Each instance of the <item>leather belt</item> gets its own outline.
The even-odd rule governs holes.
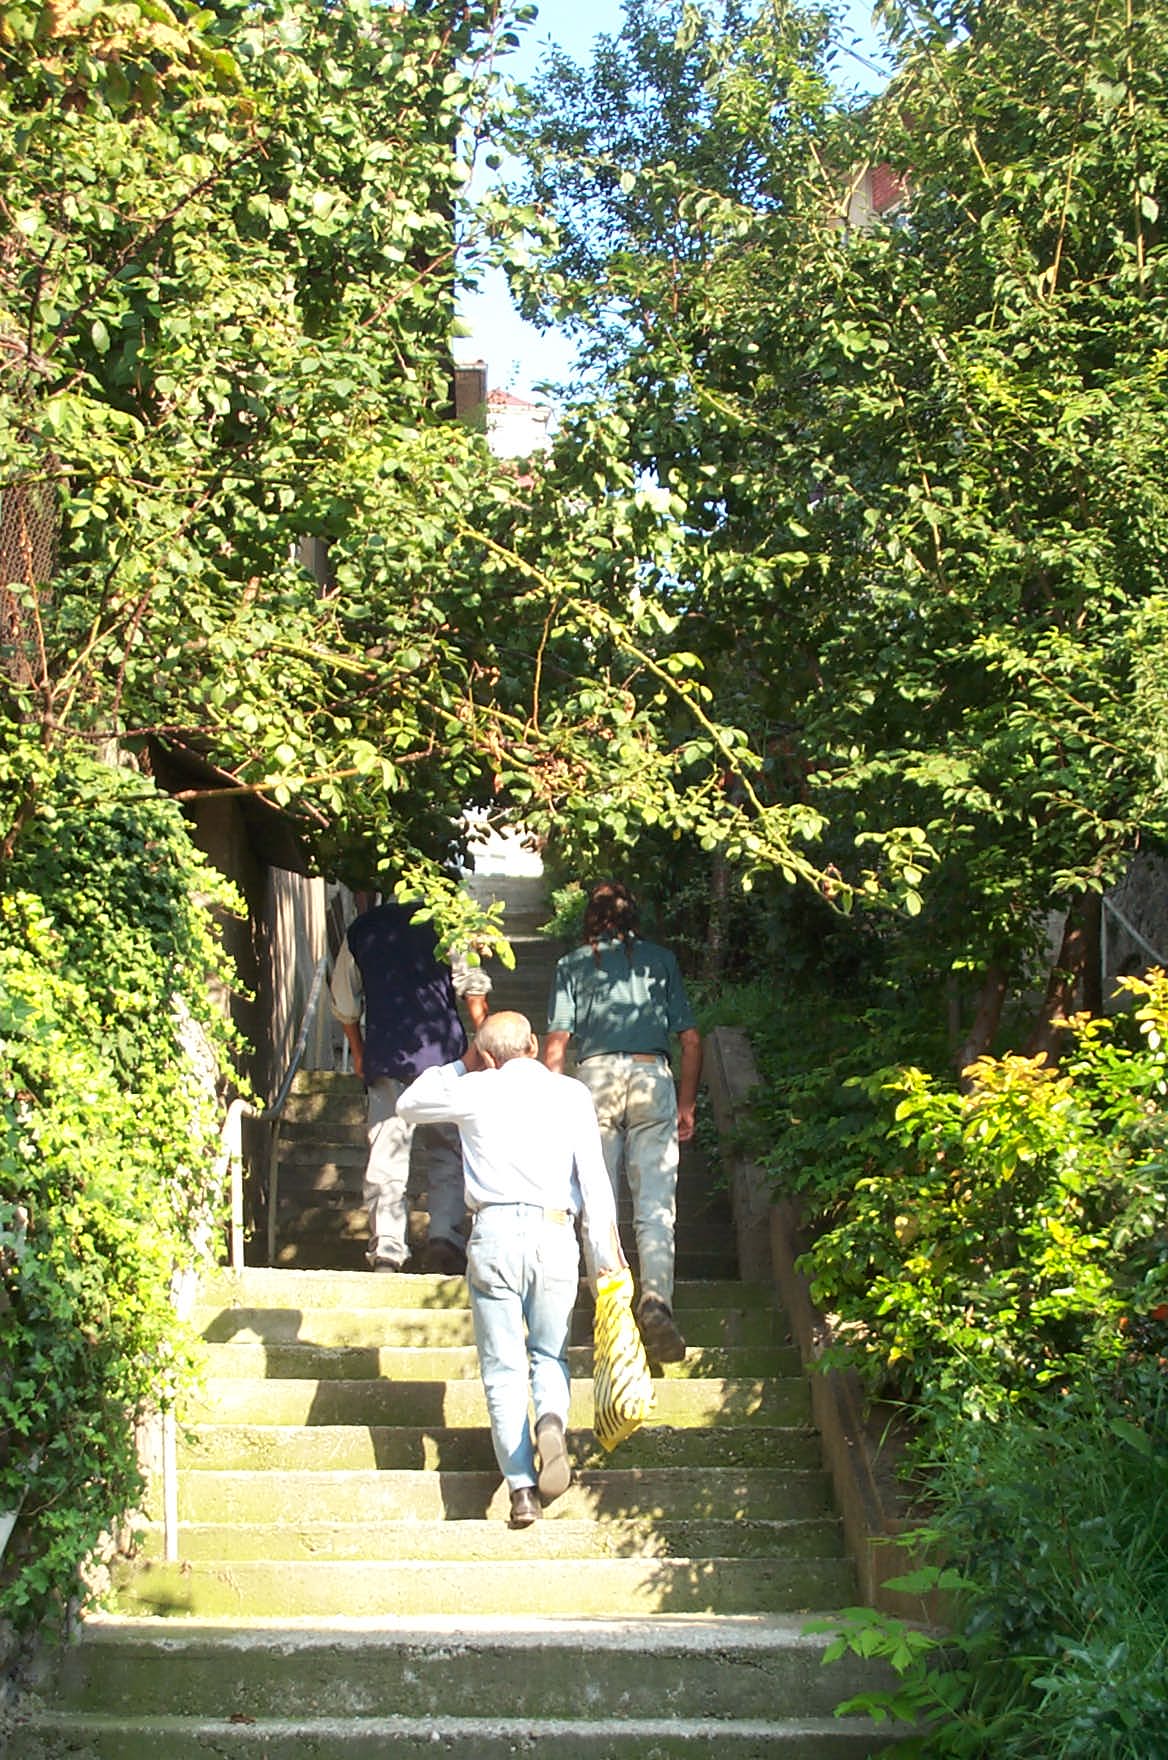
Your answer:
[[[633,1061],[652,1063],[665,1061],[664,1053],[609,1052],[591,1054],[577,1061],[584,1063],[602,1057],[623,1057]]]
[[[555,1209],[544,1207],[542,1213],[544,1220],[559,1225],[564,1225],[574,1220],[574,1213],[565,1209]],[[476,1217],[489,1208],[506,1207],[534,1207],[521,1200],[514,1201],[494,1201],[480,1205],[473,1209],[471,1214]]]

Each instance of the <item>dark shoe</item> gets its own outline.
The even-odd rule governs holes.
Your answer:
[[[509,1526],[513,1529],[520,1529],[528,1527],[541,1518],[542,1512],[535,1488],[531,1486],[523,1486],[512,1490],[510,1496],[510,1515]]]
[[[647,1358],[659,1364],[682,1362],[686,1354],[686,1343],[678,1328],[668,1305],[658,1298],[647,1295],[640,1303],[637,1312],[637,1319]]]
[[[379,1259],[371,1262],[371,1270],[377,1273],[401,1273],[404,1269],[405,1264],[385,1259]]]
[[[567,1491],[571,1482],[571,1465],[568,1457],[563,1423],[556,1414],[547,1414],[536,1422],[536,1444],[539,1456],[538,1489],[543,1503],[550,1503]]]
[[[427,1273],[434,1275],[461,1276],[465,1274],[466,1266],[466,1254],[447,1239],[438,1239],[429,1243],[425,1251],[423,1262]]]

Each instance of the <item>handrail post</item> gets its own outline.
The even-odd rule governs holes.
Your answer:
[[[161,1434],[163,1496],[164,1558],[167,1563],[176,1563],[180,1559],[178,1500],[177,1434],[174,1413],[168,1408],[162,1413]]]
[[[281,1128],[281,1119],[278,1114],[273,1121],[270,1135],[267,1192],[267,1265],[274,1266],[276,1257],[278,1188],[279,1184],[279,1143]]]
[[[242,1272],[244,1265],[244,1205],[242,1143],[239,1151],[231,1156],[231,1205],[230,1246],[231,1268],[234,1273]]]

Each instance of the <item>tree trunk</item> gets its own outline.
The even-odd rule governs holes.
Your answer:
[[[1026,1055],[1034,1057],[1044,1054],[1052,1065],[1058,1063],[1063,1032],[1059,1023],[1075,1010],[1080,982],[1088,968],[1092,951],[1095,974],[1098,982],[1098,899],[1078,899],[1068,911],[1058,956],[1050,971],[1044,1000],[1026,1047]]]
[[[957,1065],[963,1090],[968,1087],[965,1072],[969,1065],[988,1052],[999,1025],[1007,991],[1007,980],[1005,970],[995,963],[985,970],[974,1019],[969,1032],[958,1053]]]
[[[1102,893],[1085,894],[1083,905],[1084,962],[1082,972],[1081,1007],[1092,1016],[1101,1016],[1104,1012],[1104,976],[1102,968],[1102,920],[1103,904]]]

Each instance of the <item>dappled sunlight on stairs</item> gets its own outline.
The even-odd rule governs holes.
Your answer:
[[[562,1760],[659,1760],[700,1753],[810,1760],[862,1760],[890,1739],[859,1719],[834,1719],[833,1707],[877,1676],[854,1658],[823,1669],[824,1638],[806,1634],[807,1615],[844,1607],[856,1594],[810,1418],[809,1390],[769,1287],[739,1283],[728,1207],[696,1149],[685,1151],[679,1191],[678,1319],[691,1347],[686,1360],[659,1375],[654,1419],[608,1457],[592,1436],[590,1300],[582,1289],[572,1342],[571,1487],[531,1528],[513,1533],[492,1453],[463,1280],[327,1268],[345,1229],[302,1226],[312,1192],[343,1216],[353,1188],[339,1151],[361,1098],[351,1086],[334,1114],[325,1083],[307,1091],[301,1187],[287,1180],[286,1267],[208,1277],[196,1319],[206,1342],[207,1382],[182,1418],[176,1563],[164,1557],[162,1486],[153,1480],[136,1556],[118,1565],[108,1611],[85,1621],[77,1644],[49,1661],[12,1739],[12,1760],[74,1755],[100,1760],[184,1760],[197,1754],[275,1760],[458,1754],[476,1760],[555,1750]],[[494,1006],[524,1006],[538,1024],[555,949],[539,943],[521,954],[519,974],[498,978]]]

